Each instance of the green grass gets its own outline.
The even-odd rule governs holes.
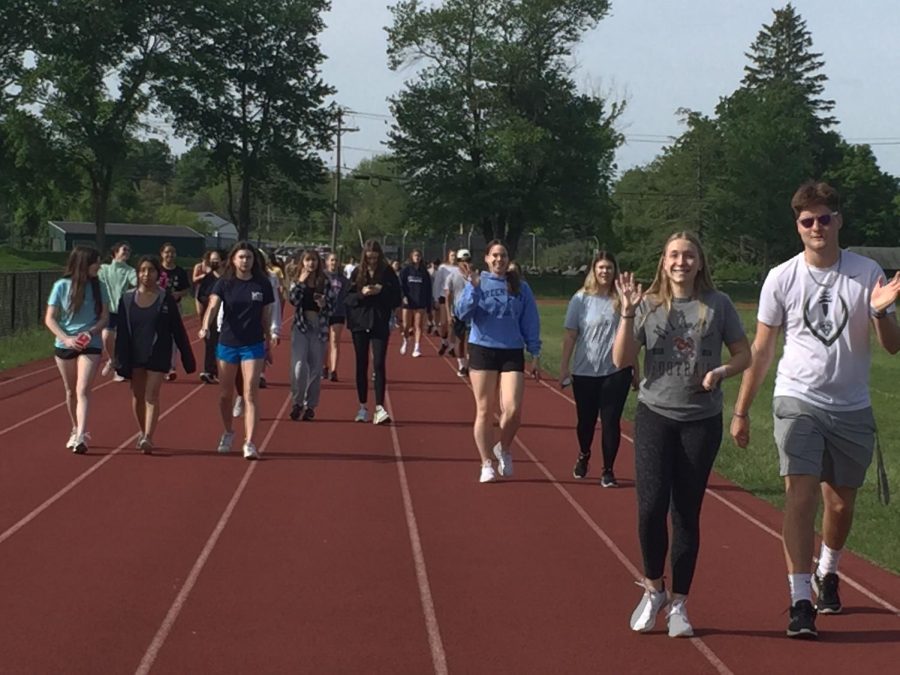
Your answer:
[[[849,548],[869,559],[895,572],[900,572],[900,450],[900,414],[896,413],[900,399],[896,384],[900,377],[900,357],[888,355],[880,346],[874,343],[870,388],[882,448],[894,499],[887,508],[878,501],[874,478],[874,461],[866,483],[859,491],[854,526],[848,544]],[[731,440],[727,432],[734,401],[740,384],[740,378],[730,378],[724,385],[726,434],[715,467],[719,473],[781,509],[783,505],[783,481],[779,475],[777,453],[773,438],[771,408],[775,369],[775,362],[751,410],[751,445],[746,449],[740,449]],[[551,372],[558,374],[566,305],[557,301],[541,303],[542,335],[542,364]],[[756,321],[754,309],[740,309],[740,313],[751,340]],[[626,418],[633,419],[637,395],[631,394],[624,413]]]
[[[0,337],[0,370],[16,367],[39,359],[48,358],[53,355],[53,335],[43,326],[24,330],[8,336]]]
[[[68,256],[68,252],[36,251],[21,251],[5,246],[0,246],[0,270],[5,272],[14,271],[46,270],[63,269]]]

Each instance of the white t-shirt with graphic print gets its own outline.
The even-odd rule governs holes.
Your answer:
[[[763,285],[757,316],[760,322],[773,327],[784,326],[785,346],[777,371],[774,395],[795,397],[827,410],[853,411],[870,407],[868,383],[871,357],[869,329],[873,312],[870,307],[871,292],[879,278],[884,281],[884,273],[874,260],[842,249],[839,261],[830,268],[823,269],[807,266],[802,252],[770,271]]]

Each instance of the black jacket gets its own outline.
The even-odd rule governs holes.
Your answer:
[[[196,364],[189,339],[180,314],[177,303],[170,294],[160,290],[161,300],[157,305],[156,329],[150,359],[147,365],[148,370],[160,372],[169,372],[171,365],[173,340],[179,349],[184,370],[188,373],[196,372]],[[131,290],[122,295],[118,308],[119,322],[117,328],[115,351],[116,371],[122,377],[130,379],[134,365],[132,361],[132,338],[130,322],[130,312],[136,291]]]
[[[386,268],[380,282],[382,286],[381,292],[375,295],[365,296],[360,293],[356,286],[357,275],[361,273],[362,266],[358,266],[351,276],[350,287],[344,301],[346,309],[348,327],[352,332],[367,331],[386,336],[389,331],[389,323],[394,310],[401,305],[401,293],[400,284],[396,274],[390,267]]]

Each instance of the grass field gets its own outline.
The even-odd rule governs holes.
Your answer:
[[[23,251],[0,245],[0,271],[6,272],[15,271],[43,270],[62,269],[65,265],[68,256],[68,252],[34,251]]]
[[[873,348],[873,361],[870,379],[870,388],[890,483],[894,492],[894,499],[887,508],[878,501],[874,479],[874,465],[870,470],[866,484],[860,489],[854,526],[847,547],[894,572],[900,572],[900,416],[897,412],[900,394],[896,384],[900,379],[900,355],[891,357],[877,343]],[[766,381],[751,410],[751,445],[746,449],[740,449],[731,440],[727,432],[734,401],[740,384],[740,378],[730,378],[724,384],[726,436],[716,462],[716,470],[736,483],[781,508],[783,504],[783,482],[778,473],[777,451],[773,440],[771,407],[775,367],[774,362]],[[543,341],[542,364],[551,372],[558,373],[566,305],[565,301],[556,299],[541,302],[542,334]],[[754,309],[740,309],[740,314],[751,341],[756,322]],[[636,394],[630,394],[624,416],[632,420],[636,402]],[[577,452],[574,428],[575,418],[573,409],[571,441],[574,457]]]

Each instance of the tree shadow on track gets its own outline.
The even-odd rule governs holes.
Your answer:
[[[900,641],[900,630],[835,631],[825,628],[819,623],[817,627],[819,631],[818,642],[823,642],[839,644],[860,644],[895,643]],[[702,638],[719,635],[724,636],[732,636],[770,638],[781,640],[787,640],[784,630],[761,630],[695,629],[695,637]]]

